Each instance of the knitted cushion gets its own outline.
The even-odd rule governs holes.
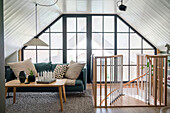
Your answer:
[[[55,77],[58,79],[62,79],[64,76],[67,70],[67,65],[56,65],[55,69],[54,70]]]

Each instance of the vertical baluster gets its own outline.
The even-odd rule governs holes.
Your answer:
[[[141,99],[143,99],[143,77],[141,77]]]
[[[100,105],[101,107],[102,94],[102,58],[100,58]]]
[[[130,84],[131,92],[131,96],[133,96],[132,93],[133,92],[132,83]]]
[[[139,98],[139,93],[140,95],[139,90],[139,79],[137,79],[137,88],[138,100]]]
[[[127,91],[127,95],[129,96],[128,84],[127,85],[127,89],[126,87]]]
[[[110,60],[110,93],[112,92],[111,88],[112,90],[111,78],[111,73],[112,75],[111,68],[111,57]],[[110,106],[111,104],[111,100],[112,102],[111,98],[111,94],[110,97]]]

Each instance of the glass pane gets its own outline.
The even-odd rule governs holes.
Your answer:
[[[141,54],[141,50],[130,50],[130,64],[132,65],[136,65],[137,59],[137,54]]]
[[[72,60],[76,62],[76,50],[67,50],[67,63],[70,63],[71,59]]]
[[[92,33],[92,49],[102,49],[102,33]]]
[[[117,25],[118,25],[117,28],[117,32],[129,32],[129,27],[119,19],[118,18]]]
[[[114,56],[114,50],[104,50],[104,56]]]
[[[36,46],[28,46],[24,49],[36,49]]]
[[[49,45],[49,33],[44,33],[38,38],[40,39]],[[37,46],[38,49],[49,49],[49,46]]]
[[[114,32],[114,16],[104,16],[104,32]]]
[[[78,62],[85,63],[86,63],[86,50],[79,50],[77,51],[78,53],[78,57],[77,55],[78,61]]]
[[[118,33],[117,36],[117,48],[120,49],[128,49],[129,47],[128,48],[129,39],[128,41],[129,34],[127,33],[121,33],[123,34]]]
[[[144,39],[143,41],[143,48],[153,49],[153,47],[148,44]]]
[[[132,33],[131,35],[130,33],[130,47],[133,48],[141,48],[141,37],[140,37],[136,34]]]
[[[38,63],[47,62],[49,62],[49,50],[38,50]]]
[[[134,32],[130,27],[130,32],[134,33]]]
[[[128,65],[128,52],[130,51],[126,50],[117,50],[117,54],[119,55],[123,55],[123,65]]]
[[[103,17],[101,16],[92,16],[92,32],[102,32],[102,25],[103,21],[102,23]]]
[[[45,32],[47,32],[45,33],[49,32],[49,27]]]
[[[128,81],[128,66],[123,66],[123,81]]]
[[[92,50],[92,54],[94,54],[96,56],[102,56],[102,50]]]
[[[51,32],[62,32],[62,18],[60,18],[56,23],[51,26]]]
[[[143,54],[152,55],[154,55],[154,50],[143,50]]]
[[[76,32],[76,18],[67,18],[67,32]]]
[[[132,80],[136,78],[137,78],[136,67],[137,66],[130,66],[130,80]]]
[[[76,49],[76,33],[67,33],[67,49]]]
[[[36,63],[36,50],[24,50],[24,60],[26,60],[30,58],[31,58],[32,62],[35,63]]]
[[[77,32],[86,32],[86,18],[77,18]]]
[[[87,37],[86,39],[86,33],[78,33],[77,36],[78,36],[77,41],[78,39],[77,43],[78,41],[78,47],[77,45],[78,49],[86,49],[86,41]]]
[[[107,49],[114,49],[114,33],[104,33],[104,48]]]
[[[51,60],[53,64],[56,63],[63,63],[63,51],[61,50],[51,50]]]
[[[62,38],[63,40],[62,36],[63,38],[62,33],[51,33],[51,49],[62,49],[63,47],[63,43],[62,45],[63,41]]]

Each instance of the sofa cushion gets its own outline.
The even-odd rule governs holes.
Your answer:
[[[38,72],[47,71],[51,71],[51,62],[47,63],[38,63],[34,64],[37,71]]]
[[[24,61],[17,62],[13,63],[8,63],[8,64],[13,71],[16,77],[19,78],[19,75],[20,71],[25,71],[28,76],[30,74],[30,70],[32,70],[34,75],[38,76],[36,75],[38,75],[34,65],[33,64],[31,60],[31,58],[28,59]]]
[[[65,64],[51,64],[52,69],[52,73],[53,72],[56,66],[59,65],[68,65],[68,63],[63,63]]]
[[[56,67],[57,64],[51,64],[52,72],[53,72]]]
[[[67,65],[56,65],[56,68],[54,70],[55,78],[60,79],[62,79],[64,77],[67,70]]]
[[[75,83],[76,86],[82,86],[83,85],[83,81],[81,80],[76,80]]]
[[[81,72],[81,71],[85,65],[85,63],[79,63],[72,61],[71,61],[68,67],[68,69],[65,76],[67,78],[76,80],[79,76]]]

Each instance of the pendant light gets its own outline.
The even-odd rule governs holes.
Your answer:
[[[25,46],[48,46],[48,44],[47,44],[43,41],[37,37],[35,37],[29,41],[28,42],[23,45]],[[36,27],[36,36],[37,34],[37,26],[38,28],[37,23],[37,3],[35,3],[35,13]]]

